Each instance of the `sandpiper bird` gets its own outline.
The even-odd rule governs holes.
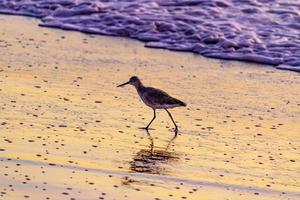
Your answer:
[[[150,122],[144,129],[148,130],[149,127],[156,117],[156,109],[165,109],[168,114],[170,117],[175,127],[175,131],[177,134],[178,128],[171,114],[167,109],[173,108],[176,107],[185,106],[187,105],[183,102],[177,99],[172,97],[162,90],[150,87],[145,87],[139,79],[138,77],[134,76],[132,77],[131,77],[129,81],[120,85],[116,87],[121,87],[126,85],[129,84],[134,85],[140,97],[145,104],[153,109],[154,115],[151,121]]]

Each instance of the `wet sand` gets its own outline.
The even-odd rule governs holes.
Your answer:
[[[30,18],[0,15],[0,109],[0,199],[146,199],[217,199],[300,199],[300,148],[300,123],[300,84],[299,73],[281,71],[261,65],[208,59],[197,55],[144,48],[142,43],[128,39],[89,35],[73,32],[37,27],[38,21]],[[131,75],[138,75],[144,84],[161,88],[189,105],[185,108],[170,110],[179,126],[179,135],[175,138],[171,129],[172,123],[166,112],[160,110],[149,134],[138,128],[146,125],[152,117],[152,111],[139,100],[134,87],[116,88],[116,85],[125,82]]]

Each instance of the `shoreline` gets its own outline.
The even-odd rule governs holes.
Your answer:
[[[1,10],[0,13],[2,15],[7,15],[18,16],[31,17],[39,20],[38,26],[43,27],[58,29],[68,31],[74,31],[89,34],[123,38],[128,39],[136,40],[143,43],[145,48],[161,49],[165,49],[170,51],[181,52],[186,52],[191,53],[209,58],[225,60],[232,61],[239,61],[249,63],[259,64],[263,65],[267,65],[279,70],[285,70],[295,72],[300,72],[300,66],[293,66],[289,64],[284,63],[283,59],[275,58],[271,58],[267,56],[263,55],[250,53],[230,52],[225,53],[223,52],[213,52],[208,54],[202,53],[207,51],[202,47],[200,48],[201,44],[199,44],[199,47],[201,50],[194,50],[198,47],[188,47],[184,48],[174,47],[168,47],[159,42],[152,40],[150,35],[150,40],[146,35],[145,39],[123,35],[114,34],[97,30],[92,28],[90,29],[82,29],[81,27],[77,27],[70,24],[63,25],[51,24],[43,24],[42,18],[45,16],[40,15],[36,15],[29,13],[22,13],[22,11],[18,12]],[[225,40],[223,45],[233,45],[234,42]]]
[[[278,70],[262,65],[206,58],[190,53],[181,53],[157,49],[144,48],[142,43],[131,39],[92,35],[47,28],[37,26],[38,20],[24,17],[0,15],[0,51],[3,56],[0,59],[0,93],[2,114],[0,120],[1,127],[0,140],[1,184],[5,192],[0,198],[7,199],[22,198],[27,195],[32,199],[50,198],[59,199],[93,199],[101,197],[108,199],[131,199],[137,197],[143,199],[168,199],[172,198],[205,199],[277,199],[298,198],[300,185],[298,172],[299,164],[298,148],[300,141],[298,137],[300,113],[299,74]],[[161,88],[178,98],[187,101],[188,107],[171,110],[173,116],[180,126],[178,137],[173,141],[173,132],[169,130],[172,125],[166,113],[159,111],[150,134],[151,138],[143,131],[138,129],[151,118],[153,112],[138,100],[135,90],[130,87],[119,89],[117,85],[127,80],[131,75],[138,75],[146,85]],[[183,180],[224,185],[223,188],[204,185],[186,184]],[[152,141],[154,145],[154,158],[150,152]],[[68,169],[68,165],[82,170]],[[89,169],[99,169],[102,173]],[[169,180],[167,185],[163,179]],[[13,185],[13,193],[9,185]]]

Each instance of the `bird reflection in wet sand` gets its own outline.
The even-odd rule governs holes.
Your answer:
[[[169,150],[170,147],[172,142],[176,139],[177,135],[174,136],[168,143],[165,149],[159,150],[154,148],[153,138],[147,130],[147,133],[150,143],[149,149],[142,149],[134,155],[133,159],[130,163],[130,170],[133,172],[152,174],[156,174],[165,175],[167,174],[166,168],[162,164],[177,162],[179,160],[179,156],[174,152]]]

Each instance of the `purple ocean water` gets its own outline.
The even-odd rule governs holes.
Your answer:
[[[281,69],[286,69],[300,72],[300,0],[92,0],[88,1],[80,0],[0,0],[0,13],[23,15],[41,18],[41,25],[45,26],[78,31],[89,33],[129,37],[144,41],[146,47],[161,48],[173,50],[194,52],[209,57],[256,62],[273,65]]]

